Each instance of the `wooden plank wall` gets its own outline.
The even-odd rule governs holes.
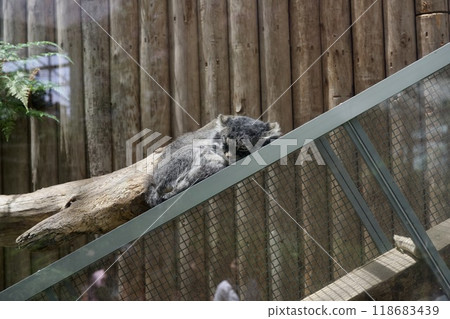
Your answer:
[[[49,185],[104,174],[125,166],[125,141],[144,128],[175,137],[185,132],[195,130],[220,114],[244,115],[279,122],[283,131],[287,132],[335,106],[449,41],[449,0],[417,1],[295,0],[272,1],[214,0],[159,1],[153,0],[83,0],[78,2],[58,0],[0,0],[0,38],[13,43],[37,40],[56,41],[74,62],[59,60],[48,76],[62,84],[63,89],[54,95],[55,107],[50,110],[59,116],[60,125],[48,121],[22,120],[8,143],[0,141],[0,191],[4,194],[23,193]],[[319,288],[322,284],[342,274],[300,229],[281,217],[283,211],[252,181],[241,183],[220,197],[226,205],[222,218],[215,214],[217,202],[211,201],[195,213],[165,226],[137,245],[131,261],[125,258],[117,265],[119,296],[123,299],[177,299],[180,293],[191,299],[210,299],[223,273],[232,274],[228,266],[235,260],[239,267],[234,275],[241,298],[278,299],[300,298]],[[334,180],[325,168],[306,166],[294,168],[276,166],[254,177],[255,181],[270,191],[277,200],[286,204],[285,209],[296,213],[295,217],[319,243],[341,259],[345,268],[354,269],[358,252],[342,249],[343,241],[360,251],[370,250],[367,237],[358,224],[349,225]],[[0,249],[0,290],[12,284],[85,242],[84,236],[70,246],[48,252],[31,253],[11,248]],[[438,185],[429,182],[435,168],[430,166],[422,175],[406,174],[397,180],[402,186],[421,185],[426,197],[412,201],[413,207],[430,207],[422,219],[431,226],[438,212],[433,210]],[[377,201],[373,183],[361,164],[350,173],[359,180],[365,195]],[[402,114],[385,112],[384,119],[373,131],[400,132],[412,129],[395,122],[395,118]],[[383,156],[391,156],[392,166],[411,173],[413,168],[396,157],[400,142],[383,148]],[[295,192],[280,189],[274,181],[279,174],[292,177],[289,183],[295,184]],[[425,132],[436,114],[411,114],[422,120]],[[296,263],[281,253],[282,249],[304,255]],[[214,230],[218,225],[232,234],[226,242]],[[329,225],[335,236],[331,236],[318,225],[311,222],[312,218]],[[143,265],[132,281],[126,280],[137,264]],[[375,214],[380,215],[385,209],[375,205]],[[227,262],[218,266],[218,255]],[[395,229],[399,226],[394,221],[388,228]],[[198,249],[195,242],[202,242],[206,245]],[[347,161],[359,161],[352,154]],[[343,142],[335,139],[335,149]],[[262,236],[253,236],[256,228]],[[293,243],[288,248],[279,243]],[[432,148],[432,140],[424,144]],[[139,292],[130,297],[130,290]],[[260,284],[255,294],[255,282]],[[156,281],[165,278],[162,285]]]

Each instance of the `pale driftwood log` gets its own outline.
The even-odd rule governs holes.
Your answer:
[[[145,211],[148,207],[144,200],[144,195],[148,180],[152,173],[152,169],[160,154],[159,152],[135,164],[109,174],[82,180],[70,182],[41,189],[31,193],[16,195],[0,195],[0,246],[9,246],[18,245],[23,248],[40,249],[58,245],[76,235],[82,233],[102,234],[113,229]]]

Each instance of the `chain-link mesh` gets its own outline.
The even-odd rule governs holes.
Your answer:
[[[305,153],[304,148],[286,157],[287,166],[277,162],[210,199],[97,262],[36,296],[36,300],[48,299],[117,300],[212,300],[218,293],[218,286],[233,288],[240,300],[298,300],[320,289],[379,255],[377,248],[331,172],[314,153]],[[423,225],[428,229],[450,217],[449,196],[450,175],[448,162],[450,137],[448,128],[450,117],[450,68],[447,67],[371,109],[358,118],[403,193],[410,202]],[[375,180],[343,128],[339,127],[326,136],[337,156],[342,162],[375,216],[386,236],[391,240],[394,234],[407,235]],[[107,275],[96,281],[104,270]],[[428,281],[430,276],[421,278]]]

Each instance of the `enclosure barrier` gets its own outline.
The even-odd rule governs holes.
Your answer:
[[[450,297],[449,268],[424,231],[450,219],[449,198],[450,172],[449,166],[450,134],[450,45],[448,44],[309,122],[286,134],[282,138],[150,210],[1,292],[0,300],[213,300],[217,285],[226,278],[242,300],[298,300],[315,292],[391,249],[394,234],[411,237],[437,280],[433,286]]]

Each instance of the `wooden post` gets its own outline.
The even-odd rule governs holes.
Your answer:
[[[168,6],[166,1],[148,0],[140,0],[140,15],[140,97],[141,129],[147,128],[155,132],[159,132],[165,136],[171,136],[171,100],[166,92],[170,92],[169,67],[169,61]],[[145,254],[145,300],[174,300],[177,291],[176,272],[176,222],[173,221],[154,231],[144,237]],[[164,88],[165,92],[159,85]]]
[[[273,198],[266,200],[268,215],[268,260],[270,272],[270,300],[290,300],[299,298],[299,285],[298,262],[296,257],[298,252],[297,237],[298,225],[283,211],[286,210],[297,221],[294,199],[295,195],[294,164],[291,157],[288,165],[277,163],[270,167],[266,175],[266,188]],[[260,50],[262,94],[262,104],[265,114],[264,118],[271,122],[279,122],[283,133],[289,132],[293,126],[291,90],[285,91],[290,87],[291,79],[291,69],[289,47],[289,13],[287,1],[258,1],[260,33]]]
[[[197,2],[193,0],[181,2],[171,0],[169,4],[169,24],[171,49],[170,54],[171,71],[170,75],[171,81],[171,92],[177,103],[172,103],[172,127],[173,135],[177,136],[183,133],[197,130],[200,126],[200,99],[198,57],[197,6]],[[207,282],[205,272],[204,248],[200,245],[204,240],[204,225],[203,208],[199,207],[185,214],[178,219],[178,234],[179,262],[178,266],[180,291],[182,298],[188,300],[206,300]]]
[[[322,113],[324,109],[322,81],[322,71],[320,21],[319,1],[313,0],[306,1],[299,0],[290,2],[290,27],[292,70],[292,82],[299,80],[292,86],[294,127],[298,127]],[[321,287],[323,282],[329,281],[329,258],[313,241],[306,232],[324,247],[329,247],[328,232],[323,231],[323,224],[328,221],[327,192],[327,175],[326,167],[320,166],[316,163],[306,162],[296,167],[298,208],[300,211],[299,222],[306,231],[300,230],[299,236],[300,240],[299,245],[300,264],[302,285],[299,292],[302,296],[307,295]]]
[[[359,17],[367,10],[360,20],[354,24],[352,32],[353,38],[353,57],[355,94],[357,94],[385,78],[385,69],[382,2],[377,2],[369,9],[373,2],[369,0],[363,1],[352,1],[352,20],[354,21]],[[376,181],[364,161],[360,159],[358,162],[359,169],[357,178],[361,186],[361,191],[376,218],[383,226],[388,226],[383,228],[386,231],[390,230],[392,217],[389,215],[390,207],[384,196],[380,191]],[[390,150],[389,149],[390,142],[389,127],[389,115],[387,111],[381,109],[376,112],[369,112],[363,119],[364,127],[375,146],[379,154],[385,159],[389,159]],[[374,244],[366,230],[364,231],[362,241],[363,251],[361,251],[362,255],[362,261],[370,260],[377,254]]]
[[[2,162],[3,194],[16,194],[25,193],[30,191],[30,160],[29,137],[29,122],[27,118],[23,118],[16,122],[16,127],[8,142],[2,141],[2,154],[8,154],[8,157],[2,157]],[[4,41],[12,43],[25,43],[27,40],[27,28],[26,1],[22,0],[3,0],[3,36]],[[31,265],[30,252],[19,250],[15,248],[4,248],[4,267],[5,287],[8,287],[29,275],[31,271]]]
[[[63,51],[74,63],[70,63],[66,58],[59,59],[58,78],[53,80],[60,85],[60,92],[64,92],[57,101],[59,108],[59,149],[58,154],[59,182],[62,183],[86,178],[87,174],[84,105],[83,70],[83,57],[81,15],[81,8],[73,1],[55,0],[56,20],[56,41]],[[60,255],[61,257],[84,245],[87,241],[86,236],[84,235],[75,238],[69,243],[60,248]],[[84,280],[88,282],[87,276]]]
[[[206,124],[221,114],[230,114],[229,58],[228,53],[228,28],[227,5],[225,0],[213,1],[199,0],[199,41],[201,112],[202,125]],[[208,301],[213,298],[217,285],[226,278],[232,278],[230,266],[235,256],[235,226],[234,193],[231,189],[216,196],[209,201],[205,208],[206,216],[206,236],[207,260],[206,268],[208,279]]]
[[[265,199],[264,191],[260,189],[256,182],[264,186],[263,173],[258,173],[250,179],[236,185],[236,222],[237,234],[236,253],[239,272],[237,276],[240,300],[251,300],[268,299],[267,291],[267,280],[268,276],[266,258],[266,252]],[[256,118],[261,114],[260,99],[259,55],[258,34],[258,23],[257,4],[253,1],[228,0],[229,30],[230,81],[232,113],[238,115],[244,115]]]
[[[326,51],[323,60],[323,75],[324,103],[327,110],[343,102],[353,95],[353,76],[351,34],[347,29],[350,25],[350,3],[344,0],[335,1],[325,0],[320,3],[322,30],[322,49]],[[333,176],[330,175],[330,184],[331,232],[331,246],[330,252],[340,265],[332,265],[334,279],[345,273],[340,269],[341,265],[347,271],[359,265],[359,248],[361,244],[359,240],[360,223],[353,211],[349,209],[348,202]],[[331,142],[337,154],[345,164],[354,163],[355,159],[352,150],[348,148],[352,143],[341,132],[336,132],[331,137]],[[355,168],[351,168],[349,173],[354,176]]]
[[[109,7],[107,0],[82,0],[81,5],[91,17],[83,12],[82,17],[84,81],[84,96],[87,145],[89,172],[90,176],[96,176],[105,174],[112,171],[113,167],[112,160],[112,138],[110,86],[110,43],[108,35],[96,24],[99,23],[104,30],[109,31],[108,19]]]
[[[53,185],[58,184],[58,132],[57,123],[52,119],[40,119],[30,118],[31,128],[31,157],[32,189],[34,190]],[[41,41],[43,40],[55,42],[54,1],[50,0],[39,1],[32,0],[27,2],[28,24],[28,41]],[[59,249],[53,249],[45,252],[35,252],[31,254],[32,259],[31,262],[32,272],[39,270],[59,258]],[[40,70],[37,77],[43,80],[54,81],[52,75],[57,67],[57,60],[49,58],[39,66]],[[45,107],[44,111],[53,115],[57,115],[56,105],[53,100],[53,93],[49,92],[51,105]],[[29,55],[33,55],[46,52],[46,49],[29,48]]]
[[[81,21],[81,13],[80,9],[74,1],[56,0],[56,20],[57,42],[64,52],[73,61],[73,65],[65,59],[60,59],[59,72],[60,76],[57,80],[67,95],[59,100],[60,118],[59,133],[60,137],[59,160],[59,176],[60,182],[65,182],[82,179],[87,177],[86,168],[86,155],[84,101],[83,74],[83,55]]]
[[[129,1],[121,0],[119,1],[110,1],[110,21],[111,37],[116,41],[110,41],[111,47],[111,57],[110,70],[112,130],[113,164],[113,171],[126,166],[126,141],[132,137],[140,131],[139,84],[139,68],[137,64],[139,51],[139,21],[138,0]],[[145,300],[145,280],[144,271],[143,241],[139,239],[122,257],[118,263],[118,291],[120,300]]]
[[[191,0],[181,2],[171,0],[169,3],[169,17],[170,45],[171,49],[170,54],[170,67],[171,93],[176,102],[172,101],[172,132],[175,137],[187,132],[191,132],[200,128],[200,98],[199,83],[198,50],[197,15],[197,1]]]
[[[229,72],[228,41],[228,35],[227,33],[228,27],[226,1],[222,0],[218,1],[199,0],[199,20],[200,74],[201,104],[201,112],[202,126],[215,118],[220,114],[230,114],[230,95]]]
[[[426,157],[424,171],[425,203],[426,209],[425,222],[427,228],[434,226],[445,220],[446,216],[445,209],[449,199],[448,190],[448,181],[445,180],[448,175],[448,166],[442,163],[442,159],[443,155],[442,150],[438,145],[448,145],[448,139],[438,126],[449,118],[444,105],[440,101],[436,103],[436,99],[441,99],[435,94],[447,88],[440,87],[442,81],[447,81],[437,76],[422,82],[421,91],[421,97],[424,109],[424,132],[425,154]],[[416,0],[416,19],[418,56],[419,58],[431,52],[449,42],[449,25],[448,14],[449,4],[444,0],[431,1],[426,5]]]
[[[141,0],[139,9],[140,13],[140,62],[141,66],[140,75],[140,97],[141,129],[147,128],[153,131],[158,132],[166,136],[171,136],[171,114],[170,109],[171,99],[166,92],[170,91],[169,68],[169,60],[168,7],[166,1],[150,0]]]
[[[421,127],[421,112],[419,108],[412,109],[404,106],[402,97],[388,100],[390,122],[391,158],[391,164],[393,168],[393,176],[396,181],[411,204],[414,210],[418,212],[422,211],[424,203],[422,197],[414,195],[423,192],[423,174],[413,168],[413,158],[409,153],[418,141],[414,141],[413,135],[413,131]],[[386,77],[393,74],[416,60],[416,48],[414,0],[406,1],[387,1],[383,7],[384,14],[385,58]],[[415,87],[402,94],[404,98],[413,100],[418,99]],[[397,219],[393,219],[393,231],[388,236],[401,231],[402,227],[400,223]]]

